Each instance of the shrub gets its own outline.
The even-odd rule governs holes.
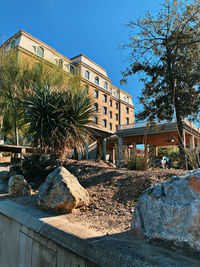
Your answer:
[[[188,148],[190,149],[185,149],[187,158],[187,161],[188,169],[196,169],[200,167],[200,156],[199,158],[200,154],[199,156],[200,151],[196,149],[192,149]]]
[[[140,155],[136,156],[132,156],[125,160],[125,165],[128,169],[133,170],[139,170],[143,171],[148,169],[148,163],[146,157],[143,155]]]
[[[62,91],[58,89],[53,89],[45,86],[42,88],[34,88],[32,92],[25,100],[23,104],[23,112],[22,116],[26,127],[24,127],[25,136],[30,142],[36,148],[44,155],[50,154],[56,158],[61,159],[65,159],[67,150],[75,148],[82,148],[86,145],[87,137],[91,135],[90,128],[87,126],[92,124],[92,116],[94,112],[92,101],[90,97],[80,88],[68,88]]]
[[[61,161],[56,161],[46,157],[38,155],[34,155],[30,156],[26,156],[24,160],[22,160],[21,164],[15,167],[13,171],[15,171],[20,174],[23,174],[28,183],[30,183],[33,189],[35,189],[39,187],[45,180],[48,174],[54,170],[57,167],[61,165]]]

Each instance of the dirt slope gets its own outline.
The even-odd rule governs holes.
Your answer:
[[[130,228],[131,214],[134,209],[134,206],[137,200],[141,195],[143,191],[152,185],[169,179],[170,178],[175,175],[180,175],[185,173],[186,171],[170,169],[169,170],[157,169],[145,171],[131,171],[124,169],[119,169],[111,167],[102,161],[101,162],[97,162],[90,160],[79,161],[71,160],[66,164],[66,168],[78,178],[82,186],[86,188],[90,196],[90,203],[88,207],[74,210],[71,214],[61,215],[71,222],[79,222],[83,225],[89,228],[92,228],[105,234],[109,234],[129,230]],[[36,194],[30,197],[20,198],[11,198],[20,203],[25,203],[29,205],[37,205],[37,191]]]

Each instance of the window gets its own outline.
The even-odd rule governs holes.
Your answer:
[[[107,127],[107,122],[104,118],[103,121],[103,127]]]
[[[14,48],[16,45],[16,39],[14,39],[11,43],[11,48]]]
[[[116,105],[116,109],[118,109],[118,103],[116,103],[115,107]]]
[[[94,110],[97,111],[98,111],[98,104],[96,102],[94,105]]]
[[[109,112],[109,117],[112,118],[112,111]]]
[[[94,97],[97,98],[98,98],[98,91],[96,89],[94,92]]]
[[[95,84],[99,85],[99,77],[96,76],[95,79]]]
[[[59,67],[62,68],[63,68],[63,60],[61,59],[59,59],[58,64]]]
[[[33,49],[36,54],[36,52],[37,47],[36,46],[32,46]]]
[[[106,102],[107,102],[107,97],[104,93],[103,97],[103,101]]]
[[[112,123],[109,123],[109,130],[112,130]]]
[[[85,71],[85,79],[89,80],[89,71]]]
[[[112,100],[109,100],[109,106],[112,107]]]
[[[75,74],[75,70],[74,66],[70,65],[70,72],[71,74]]]
[[[118,120],[118,114],[115,114],[115,118],[117,122]]]
[[[118,125],[115,126],[116,131],[118,131]]]
[[[84,87],[85,94],[86,92],[87,94],[89,90],[89,86],[85,84]]]
[[[127,97],[126,100],[127,103],[129,103],[129,97]]]
[[[44,49],[42,47],[38,46],[37,49],[37,55],[43,58],[44,56]]]
[[[110,88],[110,92],[112,95],[112,88]]]
[[[106,82],[104,82],[104,89],[106,89],[107,91],[108,87],[108,83]]]
[[[105,114],[106,116],[107,112],[107,107],[103,107],[103,114]]]
[[[130,108],[126,107],[126,114],[129,114],[129,109]]]
[[[94,117],[94,123],[97,124],[98,124],[98,118],[96,117]]]
[[[126,124],[129,124],[129,118],[126,118]]]

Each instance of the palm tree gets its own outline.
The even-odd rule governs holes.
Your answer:
[[[92,124],[92,117],[94,112],[92,100],[84,90],[76,84],[76,86],[70,84],[67,90],[53,89],[46,85],[41,88],[36,87],[32,91],[31,95],[27,97],[23,104],[23,119],[26,126],[25,129],[25,137],[29,139],[33,146],[37,148],[43,154],[50,154],[55,157],[60,159],[64,159],[67,149],[78,148],[82,148],[85,146],[87,138],[91,133],[88,126]]]

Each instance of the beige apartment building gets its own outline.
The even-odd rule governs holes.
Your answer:
[[[94,128],[99,130],[98,131],[97,139],[101,148],[104,148],[104,152],[106,153],[104,144],[103,146],[103,140],[119,130],[119,125],[134,124],[134,108],[131,95],[111,84],[111,80],[108,76],[106,70],[83,54],[81,54],[70,59],[56,51],[56,50],[23,30],[20,30],[1,45],[1,49],[6,52],[13,48],[17,49],[19,55],[25,59],[33,59],[39,62],[54,64],[58,65],[61,68],[68,73],[72,74],[79,73],[81,77],[81,83],[87,90],[89,94],[94,100],[94,108],[96,112],[94,119]]]

